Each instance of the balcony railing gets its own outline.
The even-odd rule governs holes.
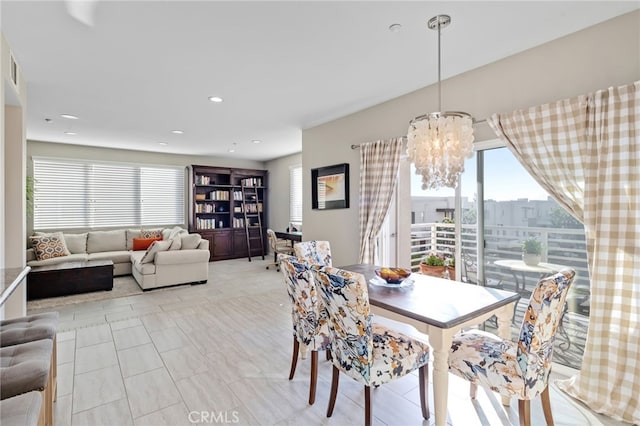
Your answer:
[[[582,294],[583,298],[573,298],[575,304],[569,307],[570,310],[588,316],[589,277],[584,230],[578,229],[503,226],[487,226],[484,231],[485,237],[485,279],[503,283],[504,289],[515,290],[515,282],[513,273],[494,264],[497,259],[522,259],[521,242],[529,237],[537,237],[543,244],[542,262],[566,266],[574,269],[578,273],[572,289],[572,294]],[[418,270],[421,258],[427,253],[432,252],[453,258],[455,252],[455,224],[439,223],[412,224],[411,231],[411,265],[413,270]],[[477,265],[477,250],[476,246],[477,230],[476,225],[463,224],[461,231],[462,251],[469,262]],[[534,273],[528,273],[524,275],[529,291],[541,275]],[[465,268],[460,268],[463,280],[470,280],[465,275]]]

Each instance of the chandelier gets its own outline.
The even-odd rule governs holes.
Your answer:
[[[473,154],[473,119],[469,113],[455,111],[435,112],[419,116],[411,120],[407,137],[407,154],[415,166],[417,174],[422,176],[422,189],[437,189],[444,186],[453,188],[457,187],[459,176],[464,170],[464,160]],[[449,25],[451,21],[450,15],[437,15],[428,21],[428,28],[438,32],[438,109],[442,111],[441,78],[441,29]]]

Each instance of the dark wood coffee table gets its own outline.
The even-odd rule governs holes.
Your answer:
[[[96,291],[113,290],[113,262],[109,260],[66,262],[56,265],[32,267],[27,277],[27,300],[30,300]]]

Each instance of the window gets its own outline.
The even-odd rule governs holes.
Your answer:
[[[34,158],[33,171],[35,183],[34,202],[34,229],[95,228],[103,227],[184,224],[184,181],[185,173],[183,167],[141,166],[123,163],[92,162],[88,161],[44,158]]]
[[[302,221],[302,167],[300,166],[290,167],[290,222],[297,223],[301,223]]]

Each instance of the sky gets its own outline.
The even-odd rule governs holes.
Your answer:
[[[484,169],[485,175],[485,198],[500,201],[512,200],[520,198],[527,198],[531,200],[546,200],[548,196],[547,192],[536,182],[520,164],[507,148],[499,148],[484,151],[485,165]],[[477,192],[476,179],[476,154],[465,162],[465,170],[461,180],[462,196],[472,200]],[[411,186],[411,196],[455,196],[455,189],[445,188],[438,190],[421,190],[421,177],[414,174],[412,165]]]

